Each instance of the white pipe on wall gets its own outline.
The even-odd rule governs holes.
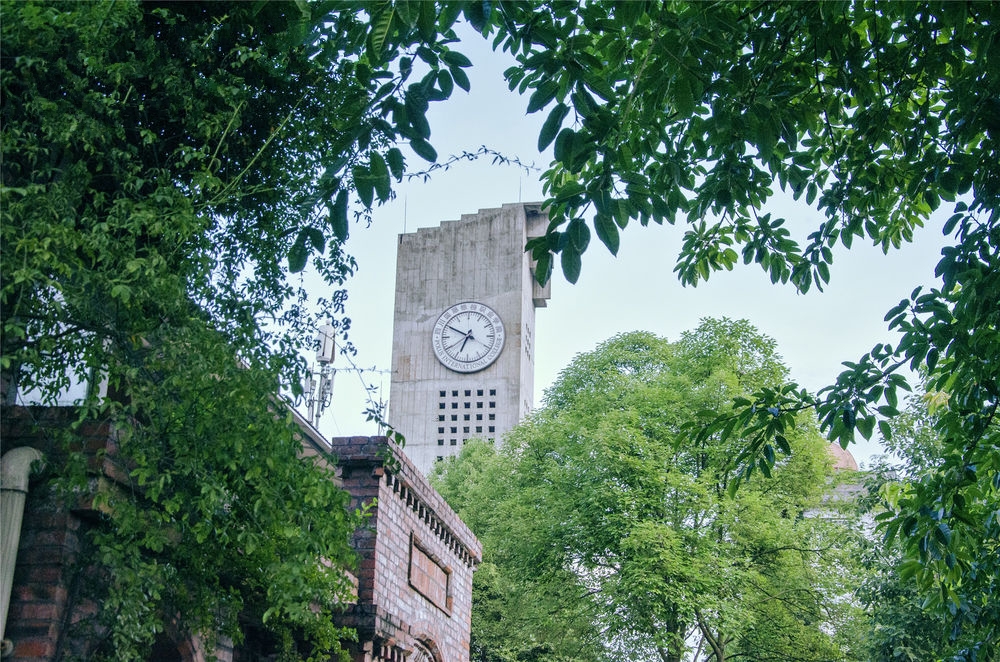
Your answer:
[[[19,447],[9,451],[0,458],[0,601],[0,638],[5,656],[10,652],[11,644],[4,637],[11,596],[12,587],[24,508],[28,489],[29,480],[33,465],[44,460],[43,454],[36,449],[28,447]]]

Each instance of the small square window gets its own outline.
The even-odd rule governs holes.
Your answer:
[[[439,397],[443,397],[442,398],[446,397],[446,391],[442,391],[439,391]]]
[[[457,415],[453,415],[455,414],[451,415],[451,421],[457,421],[458,419]]]
[[[444,427],[438,427],[438,433],[444,433],[445,430]]]
[[[496,407],[496,403],[492,401],[490,402],[489,403],[489,408],[494,408]]]
[[[437,461],[443,461],[443,456],[437,456]]]
[[[495,432],[495,426],[489,426],[488,428],[488,432],[493,433]]]
[[[476,426],[475,429],[476,433],[481,433],[482,431],[482,426]]]
[[[445,421],[445,415],[439,415],[438,418],[439,423],[440,421]]]
[[[469,433],[470,429],[469,426],[464,426],[463,429],[463,433]]]
[[[457,440],[455,439],[450,439],[450,445],[452,446],[456,446],[457,444]]]
[[[468,409],[471,408],[471,403],[469,402],[465,402],[464,404],[464,408]]]
[[[469,414],[465,414],[463,417],[463,418],[465,421],[469,421],[470,420],[470,416]]]
[[[483,402],[480,401],[476,403],[476,408],[483,408]]]
[[[478,395],[476,396],[482,397],[484,393],[483,389],[478,389],[476,393]]]
[[[456,402],[452,402],[451,404],[451,408],[453,409],[457,409],[458,407],[458,403]]]
[[[450,428],[451,433],[455,433],[457,432],[457,428],[458,427],[454,426]]]
[[[443,403],[439,403],[439,409],[445,409],[446,407],[445,403],[441,402]]]
[[[459,396],[458,395],[458,391],[457,390],[453,390],[452,392],[452,396],[455,397]]]
[[[490,389],[489,391],[489,395],[491,396],[495,396],[496,394],[496,389]]]
[[[478,421],[482,421],[483,419],[483,415],[481,414],[477,414],[476,416],[476,420]]]
[[[444,439],[438,439],[437,442],[439,446],[443,446],[444,444]]]
[[[463,394],[467,397],[471,396],[471,390],[465,390]]]
[[[488,418],[492,421],[495,420],[495,414],[491,413]]]

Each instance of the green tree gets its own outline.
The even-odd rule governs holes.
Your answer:
[[[6,403],[27,392],[51,404],[74,378],[95,385],[80,404],[80,420],[111,420],[119,437],[118,459],[126,473],[124,489],[106,495],[108,516],[94,532],[95,556],[109,576],[93,642],[96,650],[115,659],[139,659],[168,620],[178,617],[181,631],[240,634],[239,614],[262,622],[299,655],[322,655],[338,646],[329,614],[350,590],[342,571],[352,563],[347,538],[356,521],[323,462],[300,459],[301,443],[281,391],[301,392],[302,351],[310,349],[315,323],[332,315],[345,332],[343,284],[355,263],[340,250],[351,220],[391,196],[391,183],[404,173],[403,144],[425,159],[435,160],[424,115],[430,102],[447,98],[456,87],[468,89],[467,58],[448,47],[461,8],[411,3],[163,3],[131,1],[75,2],[3,1],[0,195],[2,224],[0,374]],[[317,300],[306,293],[297,273],[308,268],[319,274],[334,294]],[[79,462],[56,468],[56,479],[79,478]]]
[[[726,487],[735,474],[731,460],[746,440],[714,436],[693,447],[683,432],[692,421],[708,422],[738,394],[777,383],[786,375],[772,342],[744,322],[707,320],[673,344],[647,333],[623,334],[576,358],[546,393],[545,406],[511,433],[501,451],[473,444],[456,460],[439,466],[434,483],[483,541],[490,574],[474,591],[474,641],[490,652],[483,660],[525,658],[517,642],[529,642],[560,659],[734,659],[845,660],[847,644],[828,634],[849,618],[847,532],[828,517],[816,517],[831,462],[817,431],[804,425],[789,435],[768,481],[755,482],[731,498]],[[528,619],[519,620],[524,603],[532,604]]]
[[[927,609],[935,603],[919,592],[912,578],[920,567],[919,562],[906,556],[905,529],[896,538],[872,546],[864,556],[871,570],[859,593],[871,612],[871,660],[902,660],[957,659],[996,660],[998,652],[990,642],[996,642],[1000,608],[993,599],[1000,576],[1000,548],[985,530],[982,537],[967,536],[951,542],[952,563],[960,556],[976,558],[975,566],[963,578],[960,590],[951,609]],[[897,518],[904,502],[937,478],[937,467],[945,450],[936,419],[943,403],[940,393],[921,392],[908,398],[907,405],[893,425],[894,435],[885,444],[893,459],[885,458],[870,472],[869,496],[864,502],[879,519]],[[988,520],[989,515],[980,511],[991,507],[989,500],[979,497],[967,504],[971,518]],[[938,534],[943,537],[951,533],[943,527]],[[913,520],[904,520],[904,527],[913,526]]]
[[[529,243],[543,281],[557,258],[568,281],[576,281],[592,233],[614,254],[622,231],[631,223],[684,224],[684,244],[674,269],[683,283],[692,285],[740,262],[759,264],[775,283],[790,283],[802,292],[830,280],[834,246],[869,240],[887,251],[907,241],[944,202],[954,211],[942,229],[952,239],[935,271],[941,286],[925,291],[919,288],[885,316],[890,328],[900,332],[896,342],[877,344],[816,397],[791,385],[766,389],[742,401],[743,411],[704,430],[703,434],[750,429],[750,443],[741,455],[745,477],[771,463],[781,429],[793,424],[798,410],[816,408],[823,430],[846,447],[858,434],[891,436],[901,392],[911,388],[900,368],[925,369],[930,390],[944,404],[934,421],[942,442],[936,467],[899,499],[895,516],[880,523],[890,540],[901,530],[923,595],[943,608],[968,613],[965,605],[997,603],[992,585],[976,579],[991,563],[1000,534],[994,514],[1000,498],[1000,426],[995,418],[1000,400],[1000,306],[996,306],[1000,282],[1000,173],[990,165],[1000,161],[1000,7],[991,2],[853,2],[776,3],[501,3],[495,8],[496,42],[518,58],[506,74],[511,88],[530,95],[526,110],[547,112],[538,147],[553,145],[555,158],[543,176],[551,222],[547,235]],[[774,216],[766,206],[780,188],[820,212],[814,225]]]
[[[553,222],[546,237],[529,245],[544,281],[558,256],[565,277],[575,282],[592,233],[613,253],[628,223],[686,223],[677,271],[691,285],[743,260],[802,290],[828,282],[834,245],[869,239],[887,250],[909,239],[943,201],[956,205],[944,232],[955,239],[938,265],[941,287],[912,294],[886,317],[902,333],[897,343],[877,345],[816,399],[793,386],[769,387],[748,398],[736,417],[702,428],[705,435],[748,429],[743,471],[769,470],[799,409],[816,407],[823,428],[844,445],[858,433],[891,435],[905,365],[927,369],[929,389],[946,405],[935,421],[944,443],[936,470],[899,501],[898,516],[883,523],[891,538],[901,529],[922,590],[954,606],[995,601],[986,584],[964,579],[983,568],[1000,534],[991,513],[998,499],[998,313],[997,202],[1000,180],[996,170],[1000,99],[997,4],[924,2],[708,3],[400,2],[84,3],[4,2],[2,29],[2,260],[0,280],[2,382],[55,395],[67,383],[66,366],[82,375],[107,369],[118,400],[91,398],[89,417],[151,418],[130,400],[171,408],[129,375],[145,373],[143,339],[187,343],[186,359],[209,374],[225,374],[221,355],[238,356],[270,391],[297,390],[312,320],[342,312],[343,284],[354,264],[340,249],[351,219],[390,197],[406,166],[400,145],[433,162],[426,109],[469,85],[451,27],[462,17],[518,59],[507,75],[512,89],[529,96],[527,110],[547,112],[538,147],[555,146],[555,160],[543,175]],[[823,213],[816,227],[803,228],[766,212],[775,184]],[[322,274],[335,294],[314,307],[293,274],[308,267]],[[208,393],[219,415],[207,437],[240,427],[226,420],[221,391]],[[261,408],[284,406],[261,397]]]

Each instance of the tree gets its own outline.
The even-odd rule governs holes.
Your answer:
[[[94,385],[79,404],[81,421],[112,421],[117,433],[127,488],[106,496],[108,516],[94,534],[94,560],[109,575],[98,625],[104,653],[117,659],[141,659],[158,632],[177,614],[181,632],[240,634],[240,616],[259,620],[304,656],[336,650],[339,632],[329,616],[349,590],[342,571],[352,563],[347,534],[358,521],[323,463],[300,459],[301,443],[281,392],[301,393],[302,351],[309,349],[316,321],[333,314],[344,333],[342,285],[355,265],[341,250],[350,221],[387,198],[406,167],[398,142],[429,161],[436,159],[424,114],[429,103],[468,86],[466,57],[448,47],[461,6],[276,3],[147,3],[131,0],[81,3],[4,2],[0,56],[2,63],[2,262],[0,268],[2,378],[5,403],[27,391],[52,404],[74,379]],[[335,293],[315,301],[296,274],[309,266]],[[55,478],[68,488],[79,488],[80,463],[57,467]],[[415,57],[422,62],[422,79],[413,83]]]
[[[901,391],[911,390],[901,367],[926,370],[928,388],[943,405],[934,422],[943,441],[935,470],[898,500],[894,514],[880,523],[890,541],[902,530],[922,593],[940,607],[965,612],[964,603],[997,603],[992,586],[974,579],[989,565],[1000,535],[992,515],[1000,498],[1000,428],[995,417],[1000,399],[998,291],[1000,280],[1000,174],[984,164],[1000,162],[1000,10],[994,2],[882,4],[860,1],[803,3],[590,3],[505,3],[496,8],[497,43],[518,57],[507,75],[511,88],[530,95],[527,110],[547,112],[538,147],[554,144],[554,161],[543,175],[551,221],[546,237],[529,242],[542,281],[549,276],[557,256],[566,279],[576,281],[592,232],[613,254],[628,223],[685,223],[683,247],[675,269],[683,283],[692,285],[740,262],[759,264],[775,282],[789,282],[801,292],[829,281],[835,245],[867,240],[887,251],[907,241],[944,201],[954,208],[942,231],[953,239],[936,268],[941,287],[915,291],[885,316],[890,328],[901,332],[895,344],[878,343],[816,397],[790,384],[741,399],[742,411],[703,429],[701,435],[750,429],[750,443],[741,455],[745,477],[771,463],[782,429],[794,423],[797,411],[815,407],[823,430],[846,447],[858,434],[891,436]],[[818,210],[822,219],[812,228],[773,216],[766,207],[778,187]]]
[[[951,554],[977,559],[971,571],[964,577],[957,603],[952,609],[928,609],[927,596],[920,593],[911,579],[921,566],[918,561],[907,557],[905,540],[897,538],[872,546],[864,556],[871,569],[859,593],[871,612],[872,628],[870,657],[874,660],[972,659],[997,660],[997,651],[990,643],[996,641],[1000,614],[996,601],[992,599],[1000,572],[997,562],[999,549],[987,530],[980,536],[953,541]],[[935,420],[941,406],[940,394],[921,391],[908,398],[905,409],[894,422],[894,435],[886,445],[893,458],[885,458],[870,474],[867,506],[877,518],[895,517],[901,509],[899,503],[934,480],[945,448]],[[967,505],[974,519],[988,520],[989,516],[977,510],[990,507],[987,500],[980,498]],[[943,537],[948,529],[940,529],[939,534]]]
[[[691,447],[682,431],[691,421],[707,421],[737,394],[779,382],[785,375],[772,342],[744,322],[708,320],[674,344],[646,333],[622,334],[574,360],[547,392],[544,407],[513,431],[500,451],[474,445],[436,471],[434,483],[483,541],[491,576],[475,586],[473,640],[493,654],[481,659],[511,659],[498,651],[516,649],[511,641],[528,641],[566,659],[724,660],[737,658],[815,660],[846,659],[841,643],[827,633],[847,619],[847,531],[831,520],[813,516],[826,487],[830,461],[819,435],[805,426],[787,438],[788,448],[776,458],[771,480],[747,486],[731,499],[726,489],[735,472],[730,460],[745,440],[715,436]],[[516,621],[524,603],[534,605],[527,622]],[[506,637],[496,635],[506,623]]]
[[[528,112],[547,111],[538,146],[554,145],[556,159],[544,175],[552,224],[546,237],[529,245],[545,281],[557,256],[565,276],[575,282],[592,233],[613,253],[628,223],[687,223],[677,274],[690,285],[740,261],[757,263],[777,281],[805,290],[830,279],[833,246],[868,239],[888,250],[906,240],[943,201],[956,205],[944,232],[955,238],[938,265],[941,288],[915,293],[886,317],[902,333],[897,344],[878,344],[817,398],[790,385],[747,396],[742,411],[702,430],[732,434],[749,425],[743,475],[769,467],[799,409],[815,407],[824,430],[845,445],[858,433],[890,435],[906,365],[927,369],[929,388],[948,404],[937,419],[944,445],[935,474],[900,501],[898,516],[883,522],[890,538],[903,529],[923,589],[958,608],[963,599],[992,600],[992,594],[965,595],[966,582],[999,537],[993,521],[979,517],[997,502],[998,309],[997,206],[1000,178],[995,169],[999,123],[998,7],[992,3],[734,3],[400,2],[376,3],[7,3],[2,29],[2,263],[0,267],[2,382],[54,395],[65,385],[67,364],[82,375],[116,366],[110,381],[120,396],[145,387],[122,376],[143,369],[143,338],[189,343],[187,357],[237,355],[270,391],[297,391],[311,322],[340,310],[353,261],[339,250],[352,218],[392,195],[392,181],[404,174],[403,143],[422,159],[436,160],[425,110],[469,84],[451,27],[462,17],[519,60],[507,73],[512,88],[529,95]],[[765,212],[775,184],[823,212],[817,227],[802,229]],[[292,274],[316,268],[336,293],[315,307]],[[94,396],[87,405],[90,417],[139,416],[112,401]],[[979,539],[989,544],[970,545],[951,562],[952,541]],[[203,372],[226,371],[222,364],[204,363]]]

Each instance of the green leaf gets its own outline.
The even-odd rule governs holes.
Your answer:
[[[415,138],[410,141],[410,146],[417,155],[430,162],[435,162],[437,159],[437,152],[426,140],[419,138]]]
[[[390,5],[388,9],[373,17],[372,27],[370,37],[371,43],[376,54],[380,54],[385,48],[393,31],[393,22],[396,17],[395,9]]]
[[[940,522],[934,531],[934,534],[939,543],[945,546],[949,545],[951,543],[952,535],[952,531],[946,522]]]
[[[602,213],[598,213],[595,217],[594,223],[597,236],[613,255],[617,255],[620,244],[620,236],[618,226],[610,215]]]
[[[585,221],[581,218],[574,218],[569,224],[567,228],[567,233],[573,246],[578,253],[582,254],[586,249],[590,240],[590,231]]]
[[[449,50],[442,53],[441,58],[451,67],[467,68],[472,66],[472,62],[463,54],[457,51]]]
[[[421,38],[426,43],[433,43],[437,35],[436,26],[436,22],[437,18],[434,3],[419,2],[420,11],[417,20],[417,28]]]
[[[454,88],[454,84],[452,76],[447,70],[440,70],[437,75],[437,80],[439,88],[440,88],[442,97],[446,99],[451,96]]]
[[[454,80],[455,84],[466,92],[470,91],[471,85],[469,78],[462,69],[456,67],[449,70]]]
[[[552,262],[553,253],[546,252],[536,258],[535,269],[535,279],[541,286],[547,284],[551,276],[553,267]]]
[[[690,81],[688,78],[678,76],[674,81],[673,98],[675,107],[678,113],[683,117],[689,116],[693,113],[695,106],[695,101]]]
[[[290,273],[298,273],[304,270],[309,256],[309,251],[306,242],[306,237],[304,229],[299,234],[296,240],[289,251],[287,258]]]
[[[878,423],[879,430],[884,440],[888,441],[892,441],[892,429],[890,424],[886,421],[883,420]]]
[[[325,252],[325,238],[323,233],[319,229],[312,227],[308,227],[301,230],[315,251],[321,254]]]
[[[404,24],[410,27],[415,27],[420,13],[420,4],[419,0],[398,0],[395,4],[399,17]]]
[[[393,177],[398,181],[400,181],[405,171],[405,161],[400,149],[396,147],[391,147],[386,154],[386,158],[388,165]]]
[[[572,128],[566,127],[561,130],[556,138],[554,150],[554,158],[568,167],[573,162],[576,152],[576,133]]]
[[[369,170],[375,190],[380,201],[384,202],[389,199],[391,192],[391,186],[389,172],[387,165],[382,155],[377,152],[371,152]]]
[[[560,254],[562,271],[568,282],[575,284],[580,276],[582,265],[581,256],[570,243],[564,248]]]
[[[343,242],[347,240],[349,234],[348,223],[348,196],[347,191],[342,189],[338,194],[335,201],[329,210],[329,217],[333,232],[338,241]]]
[[[360,199],[365,207],[371,209],[374,199],[374,185],[368,168],[361,166],[356,166],[352,168],[352,173],[354,184]]]
[[[558,89],[558,85],[553,81],[545,81],[537,88],[530,98],[526,111],[529,115],[543,108],[554,99]]]
[[[865,439],[870,439],[875,427],[876,420],[874,416],[865,416],[856,420],[857,428],[861,433]]]
[[[481,0],[472,0],[464,5],[464,15],[471,25],[480,33],[484,33],[489,23],[491,11],[491,3]]]
[[[569,107],[559,102],[550,112],[540,131],[537,146],[539,151],[544,151],[555,138],[561,127],[563,120],[569,111]]]

